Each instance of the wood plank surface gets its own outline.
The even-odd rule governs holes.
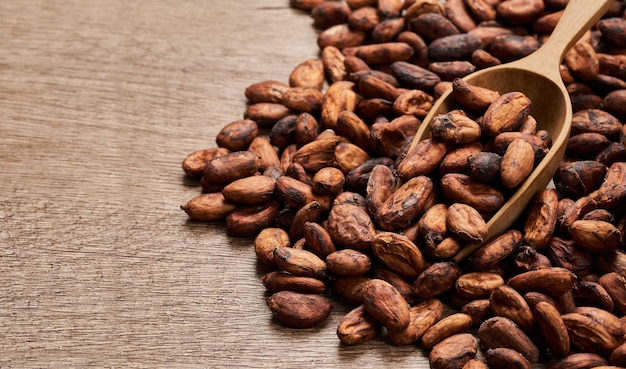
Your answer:
[[[347,308],[337,305],[327,324],[311,330],[288,330],[272,322],[259,278],[267,271],[257,265],[250,239],[228,238],[222,224],[191,223],[178,206],[199,193],[198,187],[183,178],[180,162],[191,151],[212,146],[220,127],[242,116],[246,104],[242,93],[247,85],[266,79],[286,80],[293,66],[317,54],[316,34],[307,15],[289,8],[287,0],[177,0],[7,0],[0,2],[0,282],[0,368],[385,368],[428,368],[424,353],[418,346],[393,347],[379,339],[359,347],[342,347],[335,334],[336,325]]]

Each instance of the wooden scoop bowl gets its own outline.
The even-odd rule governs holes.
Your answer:
[[[570,0],[559,22],[550,37],[540,48],[530,55],[519,60],[479,71],[462,78],[470,84],[487,88],[503,93],[515,91],[523,92],[532,102],[531,114],[536,120],[539,128],[551,132],[553,143],[549,151],[529,176],[499,210],[487,221],[488,233],[483,243],[507,230],[520,215],[537,192],[546,188],[562,160],[568,140],[571,126],[572,110],[570,98],[560,75],[559,67],[566,53],[582,35],[586,32],[597,22],[610,6],[613,0]],[[424,120],[413,141],[413,145],[430,136],[430,121],[437,115],[446,113],[459,106],[453,98],[450,89],[440,97]],[[472,244],[467,246],[456,255],[454,259],[457,263],[472,254],[482,244]]]

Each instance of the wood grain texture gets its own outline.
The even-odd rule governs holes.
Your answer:
[[[341,347],[335,333],[335,326],[346,309],[338,305],[325,326],[302,331],[285,329],[272,322],[259,278],[266,270],[257,266],[250,240],[229,238],[221,225],[190,222],[178,206],[200,192],[194,184],[185,181],[179,164],[189,151],[212,146],[220,127],[242,116],[246,104],[242,93],[247,85],[266,79],[286,80],[292,68],[307,58],[318,56],[310,17],[288,8],[288,0],[231,1],[227,0],[9,0],[0,2],[0,300],[0,368],[101,368],[126,367],[149,368],[382,368],[428,368],[424,354],[418,347],[393,347],[380,340],[360,347]]]

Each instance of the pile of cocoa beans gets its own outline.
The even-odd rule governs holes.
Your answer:
[[[532,118],[532,103],[516,93],[514,97],[469,86],[461,78],[474,71],[527,56],[542,44],[558,21],[568,0],[290,0],[290,6],[309,13],[319,34],[320,57],[304,61],[293,69],[287,81],[267,80],[251,84],[244,93],[249,104],[243,116],[226,125],[217,135],[215,146],[190,153],[181,163],[186,176],[196,179],[203,192],[181,207],[193,221],[223,221],[229,235],[253,239],[257,260],[273,270],[262,277],[269,309],[276,321],[288,327],[309,328],[326,320],[335,304],[347,304],[353,309],[338,323],[337,336],[344,345],[356,345],[377,338],[395,345],[417,344],[428,350],[431,368],[527,368],[541,360],[549,369],[626,367],[626,127],[626,21],[624,2],[616,0],[601,20],[567,52],[560,71],[573,105],[572,130],[564,158],[549,187],[537,193],[521,217],[510,229],[485,243],[468,258],[457,256],[467,243],[482,241],[484,223],[524,176],[550,147],[550,133]],[[432,138],[413,144],[413,136],[438,97],[450,88],[464,104],[431,122]],[[505,120],[516,121],[494,131],[486,112],[504,104]],[[428,170],[415,171],[420,164]]]

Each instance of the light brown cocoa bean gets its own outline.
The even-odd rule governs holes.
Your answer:
[[[311,178],[304,167],[299,163],[291,163],[288,167],[284,175],[294,179],[307,185],[311,187],[312,183]]]
[[[576,275],[564,268],[556,267],[535,269],[514,276],[508,280],[507,284],[511,287],[522,293],[531,291],[542,292],[554,297],[558,297],[572,288],[576,280]]]
[[[418,17],[419,15],[427,13],[433,13],[444,14],[444,8],[443,4],[435,0],[415,0],[411,5],[406,8],[404,15],[404,19],[408,21]]]
[[[273,195],[276,181],[270,177],[264,176],[251,176],[236,180],[225,186],[222,192],[225,199],[230,202],[238,204],[251,205],[255,205],[263,203],[269,200]]]
[[[222,184],[226,184],[241,178],[250,176],[256,173],[258,169],[258,162],[257,158],[253,153],[246,151],[239,151],[235,152],[232,152],[226,155],[217,157],[207,163],[204,169],[203,176],[209,183]]]
[[[458,34],[460,33],[459,29],[447,18],[444,15],[437,12],[427,12],[407,21],[409,30],[421,36],[429,43],[435,40],[446,36]]]
[[[414,115],[402,115],[389,122],[385,122],[375,123],[371,126],[370,137],[372,144],[376,151],[390,158],[395,158],[399,156],[403,146],[410,137],[414,136],[421,123]]]
[[[338,49],[342,49],[348,47],[352,47],[360,45],[365,41],[366,33],[357,29],[353,29],[347,24],[339,24],[328,28],[319,33],[317,40],[317,43],[320,49],[324,49],[328,47],[334,47]]]
[[[602,208],[610,209],[625,205],[626,199],[626,163],[616,162],[610,166],[603,182],[598,190],[598,197],[597,195],[598,206]]]
[[[534,363],[539,359],[539,349],[521,329],[514,322],[507,318],[503,317],[493,317],[484,321],[480,326],[478,330],[478,336],[482,346],[488,349],[500,348],[502,347],[512,349],[521,353],[529,362]]]
[[[429,360],[431,368],[436,369],[459,369],[463,367],[465,363],[472,359],[474,359],[479,349],[479,344],[477,339],[472,335],[468,333],[459,333],[445,339],[434,346],[429,355]]]
[[[472,317],[473,325],[478,326],[489,316],[491,312],[490,307],[490,302],[488,298],[486,299],[479,299],[470,301],[465,304],[461,307],[461,312],[466,314]]]
[[[476,23],[465,7],[463,0],[449,0],[444,5],[444,12],[447,18],[462,32],[467,32],[475,28],[476,28]]]
[[[573,353],[563,358],[552,363],[548,367],[548,369],[577,369],[592,368],[608,364],[607,360],[597,354],[582,352],[580,353]]]
[[[334,252],[328,255],[325,260],[329,271],[335,275],[344,277],[362,275],[370,271],[372,266],[372,262],[369,256],[357,250],[343,249]]]
[[[478,22],[494,20],[497,15],[495,8],[491,5],[485,0],[463,0],[469,12]]]
[[[313,20],[313,25],[320,29],[325,29],[335,25],[345,23],[350,15],[351,10],[346,2],[326,2],[326,1],[317,5],[311,9],[310,14]]]
[[[270,293],[273,293],[286,290],[295,292],[313,294],[321,294],[325,291],[326,287],[324,282],[318,279],[307,277],[296,276],[280,271],[274,271],[264,275],[261,279],[263,284]]]
[[[454,313],[442,319],[433,325],[426,331],[422,337],[422,345],[427,349],[431,349],[432,347],[446,338],[456,334],[465,332],[471,328],[472,324],[472,319],[469,315],[462,313]]]
[[[454,203],[448,207],[446,218],[447,229],[453,234],[466,241],[482,243],[488,231],[486,223],[477,210],[468,205],[460,203]]]
[[[321,168],[318,172],[316,172],[312,180],[312,184],[314,192],[318,194],[325,195],[335,195],[339,193],[343,190],[343,186],[345,182],[345,176],[339,169],[332,167]]]
[[[394,101],[393,106],[394,112],[399,115],[414,115],[418,117],[425,117],[433,106],[434,100],[432,97],[422,90],[408,90],[398,95]]]
[[[335,244],[356,249],[362,251],[369,250],[376,233],[375,227],[366,211],[359,206],[347,204],[335,205],[331,208],[328,218],[328,231]]]
[[[322,258],[324,258],[331,253],[337,250],[336,249],[330,235],[326,229],[318,223],[310,222],[305,222],[302,231],[305,241],[309,250]]]
[[[200,194],[187,201],[180,208],[186,212],[190,219],[201,221],[212,221],[225,219],[228,214],[229,213],[237,208],[236,204],[227,201],[220,192]]]
[[[245,96],[251,104],[262,103],[281,103],[283,93],[289,89],[289,85],[279,81],[271,80],[260,81],[249,86],[245,90]]]
[[[367,185],[372,173],[374,167],[378,165],[387,166],[390,170],[394,165],[394,161],[387,157],[381,157],[368,160],[350,171],[345,177],[345,187],[351,191],[364,192],[367,197]]]
[[[532,104],[529,98],[520,92],[510,92],[501,95],[493,102],[485,112],[482,122],[482,129],[485,134],[491,136],[495,136],[503,132],[512,131],[518,128],[528,116]]]
[[[438,115],[431,120],[430,124],[432,136],[433,138],[452,145],[460,145],[473,143],[478,141],[482,134],[480,125],[472,119],[464,115],[451,113]]]
[[[312,113],[317,113],[321,107],[323,95],[320,89],[308,87],[293,87],[286,91],[283,95],[281,103],[293,112],[303,113],[301,112]]]
[[[483,271],[495,266],[507,257],[512,254],[514,250],[520,246],[522,242],[522,232],[515,230],[510,230],[491,240],[474,252],[471,258],[473,264],[476,270]]]
[[[433,206],[428,209],[419,220],[417,225],[419,234],[421,238],[425,243],[427,249],[434,249],[447,235],[446,217],[448,208],[446,204],[441,203]]]
[[[343,111],[338,116],[336,129],[337,133],[349,139],[353,143],[357,145],[366,151],[371,152],[372,148],[370,137],[370,127],[355,113],[351,111]]]
[[[276,265],[274,258],[274,250],[280,247],[289,247],[291,243],[288,233],[280,228],[274,228],[273,227],[262,229],[255,238],[254,243],[255,252],[257,259],[264,264],[272,266]]]
[[[454,79],[452,86],[452,94],[455,98],[464,108],[476,111],[484,111],[501,95],[496,91],[477,86],[474,86],[461,79]]]
[[[330,207],[330,197],[322,195],[318,195],[313,192],[312,186],[290,177],[286,176],[281,176],[276,182],[275,192],[281,197],[281,199],[295,209],[298,209],[313,201],[319,202],[323,210],[328,210]]]
[[[532,171],[534,167],[534,149],[529,143],[521,139],[516,139],[507,148],[502,158],[501,167],[501,181],[504,187],[510,189],[519,186],[528,176]]]
[[[197,150],[189,154],[183,159],[182,164],[182,168],[186,176],[197,179],[202,177],[204,169],[206,163],[215,158],[230,153],[228,149],[218,147],[214,148]]]
[[[561,218],[561,232],[566,235],[567,235],[569,231],[569,227],[577,220],[582,218],[585,214],[597,208],[597,203],[592,197],[588,196],[584,196],[579,198],[571,205],[565,210]]]
[[[255,236],[263,229],[274,225],[280,210],[280,205],[275,201],[269,201],[258,205],[251,205],[238,207],[229,213],[226,217],[226,228],[229,234],[236,237],[250,237]]]
[[[611,311],[614,309],[614,303],[612,298],[604,287],[596,281],[588,280],[581,280],[575,284],[571,291],[576,306],[593,306],[602,308]]]
[[[462,145],[447,152],[440,164],[439,171],[443,174],[452,173],[469,174],[468,169],[468,162],[469,158],[482,152],[482,145],[479,141],[465,145]],[[498,176],[499,174],[499,166],[498,168]]]
[[[593,266],[593,261],[591,254],[577,246],[572,240],[566,239],[559,237],[552,237],[548,243],[547,248],[547,253],[555,266],[565,268],[576,274],[578,276],[585,276]]]
[[[396,188],[396,179],[390,168],[384,165],[376,165],[372,170],[368,180],[365,192],[366,196],[368,211],[372,214],[377,214],[378,210],[383,207],[384,203],[391,197]]]
[[[530,23],[534,21],[543,14],[545,7],[543,0],[520,1],[521,0],[508,0],[499,3],[496,9],[498,15],[510,22],[517,25],[521,25]]]
[[[537,193],[531,201],[526,220],[524,224],[523,240],[526,244],[538,249],[545,247],[555,232],[557,219],[558,195],[556,191],[552,189],[546,189]]]
[[[592,132],[586,132],[570,137],[567,144],[566,150],[566,154],[571,157],[580,159],[593,158],[605,149],[610,143],[609,139],[605,136],[601,134]]]
[[[355,144],[344,142],[340,142],[335,148],[334,155],[336,166],[345,174],[349,173],[353,169],[357,167],[361,164],[371,159],[368,153]]]
[[[553,306],[562,314],[563,310],[556,299],[546,294],[532,291],[533,292],[528,292],[523,295],[528,304],[531,308],[535,308],[533,307],[540,302],[545,302],[550,304]]]
[[[619,138],[619,135],[622,128],[622,125],[616,117],[602,110],[596,109],[584,109],[586,110],[579,111],[574,114],[572,118],[572,135],[576,135],[582,133],[588,133],[590,132],[602,134],[610,138],[615,139]]]
[[[294,113],[291,110],[281,103],[277,103],[259,102],[261,103],[249,104],[244,114],[244,119],[248,119],[256,122],[261,127],[266,127],[275,123],[279,120]]]
[[[548,302],[540,301],[533,307],[533,316],[539,328],[540,333],[544,339],[551,354],[558,358],[568,355],[570,351],[570,343],[567,328],[561,317],[561,315],[557,308]]]
[[[326,263],[316,255],[309,251],[297,249],[289,247],[279,247],[274,250],[274,261],[279,268],[294,275],[321,279],[325,279],[328,275],[328,271]]]
[[[337,47],[333,46],[327,46],[322,49],[321,57],[323,64],[323,73],[329,76],[330,82],[333,83],[337,81],[345,80],[347,77],[347,72],[344,65],[345,56],[341,52]],[[323,88],[323,81],[322,86]]]
[[[393,101],[402,93],[402,90],[398,89],[395,85],[386,80],[387,77],[382,73],[374,71],[368,71],[366,72],[361,72],[351,73],[350,78],[355,80],[359,91],[364,98],[380,98]]]
[[[516,139],[523,139],[532,145],[535,155],[535,160],[541,160],[547,153],[549,149],[543,139],[537,135],[521,132],[502,132],[493,138],[490,144],[494,152],[503,155],[506,151],[509,144]]]
[[[621,238],[621,233],[615,226],[610,223],[604,221],[590,220],[575,220],[568,229],[570,236],[575,243],[585,250],[593,254],[601,254],[610,252],[615,250],[620,246]]]
[[[217,145],[230,151],[235,151],[246,150],[252,141],[258,134],[258,126],[256,122],[248,119],[240,119],[232,122],[223,127],[218,133],[216,137],[216,141]]]
[[[467,361],[462,368],[463,369],[488,369],[487,365],[484,361],[477,359],[472,359],[468,361]]]
[[[417,246],[405,236],[397,233],[389,232],[379,232],[372,237],[371,245],[371,249],[376,258],[390,269],[404,277],[409,279],[416,278],[426,267],[424,258],[421,252]]]
[[[614,350],[613,351],[610,356],[610,363],[616,366],[617,367],[608,367],[605,369],[614,369],[620,367],[624,367],[626,364],[626,343],[623,343]]]
[[[513,368],[518,369],[531,369],[531,364],[522,354],[512,349],[502,347],[502,348],[489,349],[485,354],[485,358],[488,366],[493,369],[509,369]]]
[[[373,268],[373,272],[371,274],[373,278],[381,279],[386,281],[395,287],[398,291],[405,299],[411,305],[415,300],[415,296],[412,285],[403,277],[399,274],[393,271],[385,266],[379,264],[375,264],[375,268]]]
[[[361,31],[366,32],[373,30],[376,26],[380,23],[381,19],[376,8],[372,6],[364,6],[359,8],[352,11],[347,21],[350,28]]]
[[[321,90],[325,81],[324,68],[324,64],[322,60],[318,59],[309,59],[302,62],[292,70],[289,76],[289,85],[292,87],[312,88],[317,90]],[[285,98],[283,93],[283,98],[281,101]]]
[[[504,285],[502,285],[495,288],[490,295],[490,307],[493,315],[506,317],[510,319],[526,332],[531,333],[534,329],[535,322],[533,316],[533,312],[530,308],[524,297],[511,287]]]
[[[380,227],[386,230],[397,230],[405,228],[418,219],[433,202],[435,195],[434,185],[428,176],[418,176],[410,179],[402,185],[394,192],[389,197],[375,213],[375,220]]]
[[[391,64],[390,67],[392,73],[403,85],[410,89],[426,90],[430,90],[442,80],[434,73],[418,65],[411,64],[407,62],[398,61]]]
[[[416,296],[423,299],[433,298],[441,295],[454,288],[456,281],[461,274],[461,270],[459,266],[452,262],[436,262],[429,266],[419,274],[413,283],[413,288]]]
[[[410,320],[410,313],[408,304],[396,288],[387,282],[379,279],[371,279],[364,287],[363,304],[367,312],[379,322],[389,329],[401,330],[406,328],[409,324]]]
[[[353,89],[356,85],[352,82],[346,81],[338,81],[331,84],[324,94],[322,102],[321,122],[327,129],[335,129],[337,125],[337,120],[340,113],[345,110],[354,111],[358,103],[359,98]]]
[[[297,149],[293,156],[293,162],[301,165],[309,172],[314,173],[325,167],[331,167],[335,165],[335,150],[337,146],[342,140],[338,137],[319,138]]]
[[[298,328],[308,328],[316,325],[326,320],[333,308],[329,301],[324,296],[313,294],[304,294],[291,291],[281,291],[274,294],[268,298],[267,303],[274,317],[281,323],[289,327]]]
[[[297,210],[292,220],[289,231],[290,239],[295,242],[297,240],[303,237],[304,229],[304,225],[308,222],[316,222],[320,220],[323,210],[321,204],[317,201],[314,200],[306,204]]]
[[[403,42],[387,42],[377,44],[357,46],[347,47],[343,49],[344,55],[353,55],[359,57],[369,65],[387,65],[399,61],[406,61],[410,59],[414,52],[410,45]]]
[[[280,159],[276,150],[273,145],[272,145],[268,136],[258,136],[249,144],[248,151],[256,155],[259,170],[263,171],[270,167],[280,167]]]
[[[500,209],[504,203],[504,195],[498,189],[491,185],[484,183],[472,181],[468,175],[457,173],[448,173],[441,178],[440,182],[443,193],[451,200],[460,203],[467,204],[481,213],[490,214]]]
[[[451,236],[443,239],[440,243],[436,245],[432,253],[433,256],[444,260],[449,259],[458,254],[459,251],[465,246],[465,242],[453,236]]]
[[[470,272],[462,275],[456,280],[455,285],[456,291],[462,296],[469,299],[475,299],[475,300],[488,298],[497,287],[504,285],[504,279],[498,274],[487,272]]]
[[[618,342],[603,326],[587,316],[577,313],[568,313],[561,316],[566,325],[572,346],[579,349],[583,352],[589,352],[601,355],[609,355],[615,348],[619,346]]]
[[[380,325],[366,310],[362,304],[349,312],[339,321],[336,332],[338,337],[343,344],[350,345],[357,345],[362,344],[376,337]]]
[[[616,312],[620,314],[626,313],[626,278],[622,275],[615,272],[611,272],[604,275],[600,277],[599,282],[602,287],[606,290],[611,297],[614,303],[614,307]]]
[[[575,308],[570,312],[578,313],[586,316],[590,318],[596,322],[602,325],[606,330],[617,338],[621,343],[625,330],[623,325],[618,317],[612,313],[604,309],[596,307],[590,306],[580,306]]]
[[[399,33],[405,30],[405,20],[401,17],[396,18],[391,18],[385,19],[377,24],[371,31],[371,38],[374,43],[382,43],[395,41]]]
[[[441,318],[444,308],[443,304],[437,299],[429,299],[410,307],[409,312],[409,323],[405,329],[392,329],[388,330],[388,336],[392,344],[397,346],[413,344],[418,341],[431,326]]]
[[[399,177],[405,180],[430,173],[438,167],[446,154],[447,148],[444,143],[431,139],[425,139],[412,146],[406,156],[400,163],[396,169]]]

